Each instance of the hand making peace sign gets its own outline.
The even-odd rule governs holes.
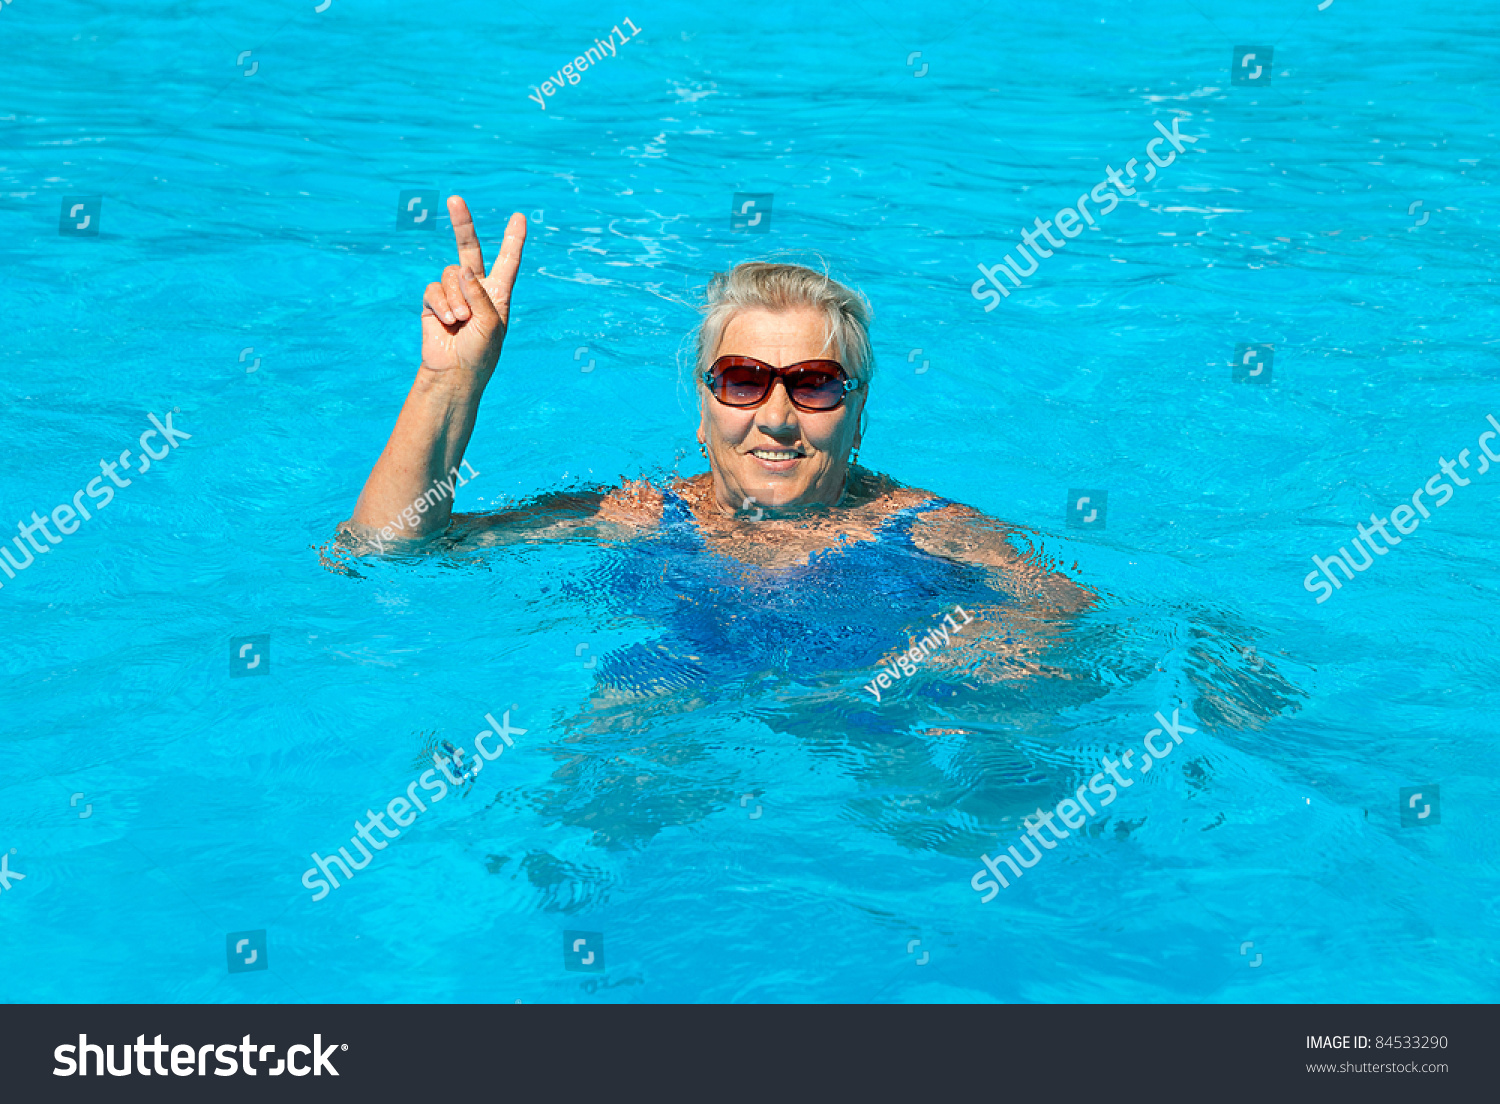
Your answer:
[[[466,202],[456,194],[447,200],[460,262],[445,269],[441,281],[428,284],[423,298],[421,367],[436,372],[456,370],[475,373],[481,386],[486,383],[498,359],[508,327],[512,291],[526,238],[526,219],[517,212],[509,220],[497,262],[486,277],[480,243]]]

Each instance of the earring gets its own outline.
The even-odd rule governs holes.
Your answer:
[[[852,450],[848,462],[849,464],[853,464],[858,461],[859,447],[857,444]]]
[[[699,448],[700,450],[700,455],[707,459],[707,455],[705,446],[700,442]]]

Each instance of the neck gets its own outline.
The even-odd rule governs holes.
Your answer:
[[[753,496],[741,495],[737,497],[725,487],[717,472],[710,472],[711,483],[710,494],[716,512],[725,517],[750,516],[762,521],[766,518],[792,516],[816,507],[833,508],[848,506],[856,481],[854,465],[845,463],[838,493],[828,500],[816,495],[804,498],[794,502],[774,503],[763,501]]]

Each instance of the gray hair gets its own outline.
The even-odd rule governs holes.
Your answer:
[[[836,349],[837,358],[851,378],[859,380],[864,388],[874,376],[875,364],[868,331],[874,314],[866,297],[823,273],[801,265],[763,262],[743,262],[722,273],[716,273],[709,283],[703,317],[697,334],[696,361],[698,381],[710,368],[726,327],[734,316],[745,310],[782,311],[808,307],[823,314],[826,340]]]

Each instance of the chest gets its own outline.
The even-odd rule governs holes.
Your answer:
[[[723,560],[764,571],[779,572],[812,567],[814,562],[855,550],[862,544],[874,545],[876,538],[873,530],[862,528],[835,534],[787,529],[775,532],[758,527],[757,523],[748,522],[732,531],[699,530],[704,551]]]

